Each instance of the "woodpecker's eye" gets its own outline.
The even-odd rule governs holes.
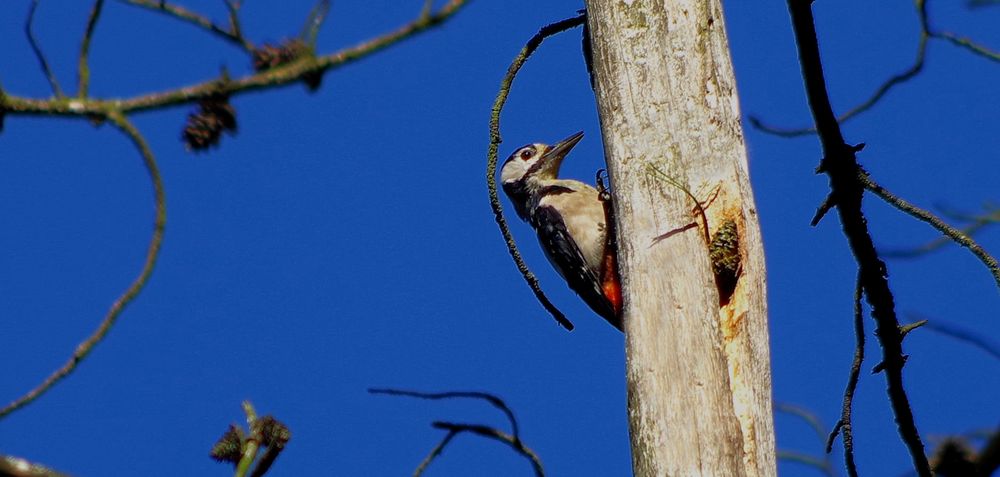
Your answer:
[[[520,153],[520,158],[525,161],[529,160],[534,154],[534,149],[532,148],[524,148]]]

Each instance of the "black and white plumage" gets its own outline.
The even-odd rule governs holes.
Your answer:
[[[588,305],[592,310],[618,329],[622,329],[620,318],[604,284],[607,230],[604,207],[595,188],[580,181],[558,178],[559,167],[568,153],[582,138],[583,133],[579,132],[552,146],[538,143],[524,146],[515,151],[504,163],[501,170],[501,184],[519,216],[534,228],[546,257],[567,283]]]

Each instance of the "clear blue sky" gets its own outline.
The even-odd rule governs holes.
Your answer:
[[[32,405],[0,422],[0,451],[36,460],[77,475],[227,475],[229,469],[208,459],[208,449],[229,423],[243,420],[239,405],[246,398],[291,426],[293,439],[269,475],[407,475],[442,435],[428,424],[437,419],[505,426],[502,416],[482,403],[430,402],[367,395],[366,387],[385,386],[434,391],[480,389],[501,395],[520,417],[524,441],[539,453],[550,475],[629,475],[622,336],[583,306],[547,265],[527,225],[512,223],[523,251],[551,297],[578,326],[571,334],[558,327],[536,302],[509,259],[489,209],[484,180],[488,114],[500,79],[519,48],[542,25],[575,14],[580,1],[476,0],[444,27],[328,75],[315,95],[299,85],[236,97],[240,133],[207,154],[188,154],[179,140],[187,106],[135,116],[164,169],[169,218],[162,256],[148,287],[77,373]],[[0,139],[0,342],[0,401],[15,399],[62,363],[138,271],[152,226],[152,193],[134,148],[117,131],[80,120],[8,117]],[[813,229],[808,221],[828,190],[825,177],[812,174],[821,153],[816,138],[780,139],[747,129],[748,150],[767,253],[775,399],[810,408],[829,426],[836,420],[853,348],[851,317],[854,264],[834,215]],[[943,204],[969,213],[998,198],[1000,135],[998,65],[947,44],[932,42],[925,72],[844,128],[849,141],[868,143],[860,159],[886,187],[920,205]],[[92,46],[93,96],[131,96],[203,81],[226,67],[234,76],[248,73],[248,61],[239,50],[176,20],[109,1]],[[578,30],[546,42],[518,79],[504,117],[502,155],[527,142],[556,140],[580,129],[588,134],[563,168],[567,176],[588,179],[602,163],[599,125],[579,49]],[[834,104],[840,112],[862,100],[886,77],[907,67],[916,53],[917,23],[911,2],[817,2],[819,29]],[[907,338],[906,380],[919,427],[928,437],[997,425],[1000,363],[980,351],[924,329]],[[743,111],[783,126],[809,124],[786,6],[778,1],[725,3]],[[993,338],[1000,334],[1000,297],[988,273],[967,253],[952,247],[921,259],[888,263],[899,312],[906,322],[916,313]],[[899,475],[909,468],[886,402],[883,376],[863,373],[856,403],[855,423],[859,465],[865,475]],[[420,0],[335,1],[318,49],[331,51],[401,25],[419,12]],[[0,22],[0,81],[11,94],[45,97],[49,91],[21,30],[29,1],[7,1]],[[75,57],[89,2],[47,2],[38,9],[37,32],[64,87],[75,85]],[[530,475],[526,461],[494,442],[462,435],[433,466],[427,475]],[[309,3],[246,1],[244,29],[253,41],[274,41],[297,34]],[[930,4],[935,23],[1000,49],[1000,8],[967,10],[956,1]],[[935,238],[935,232],[871,199],[865,206],[880,247],[914,246]],[[821,445],[801,420],[777,416],[778,447],[818,453]],[[189,1],[184,4],[223,20],[222,1]],[[979,239],[994,253],[1000,252],[1000,230],[988,230]],[[782,463],[782,475],[818,475],[804,466]],[[870,338],[868,370],[877,362],[878,350]]]

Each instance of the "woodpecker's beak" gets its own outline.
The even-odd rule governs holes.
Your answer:
[[[552,146],[545,152],[541,158],[543,164],[543,169],[554,177],[556,176],[559,170],[561,163],[575,145],[580,142],[583,137],[584,133],[581,131],[572,135]]]

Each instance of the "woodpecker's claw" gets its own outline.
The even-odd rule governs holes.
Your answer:
[[[608,177],[607,170],[603,168],[597,171],[596,176],[596,182],[600,200],[603,201],[609,201],[611,198],[610,192],[605,182],[605,178]]]

